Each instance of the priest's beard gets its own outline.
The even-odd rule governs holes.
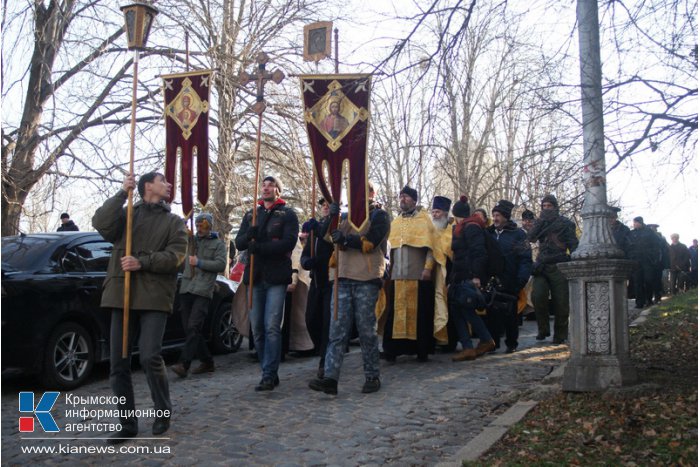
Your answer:
[[[448,222],[448,218],[445,217],[437,220],[433,219],[433,223],[435,227],[439,230],[445,229],[447,226]]]

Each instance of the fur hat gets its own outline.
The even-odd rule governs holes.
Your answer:
[[[449,212],[452,202],[449,198],[441,196],[434,196],[432,203],[432,209],[438,209],[444,211]]]
[[[496,206],[492,209],[492,213],[497,212],[501,213],[506,219],[511,220],[512,210],[514,208],[514,204],[507,200],[499,200]]]
[[[528,209],[526,209],[522,212],[521,217],[521,219],[524,220],[534,220],[535,218],[534,213]]]
[[[470,216],[471,210],[466,196],[462,195],[457,202],[454,203],[452,210],[452,214],[456,217],[462,218],[466,218]]]
[[[556,198],[553,194],[548,194],[543,197],[541,201],[541,205],[547,202],[551,203],[554,207],[556,209],[560,208],[558,202]]]
[[[414,201],[418,202],[418,195],[417,190],[413,189],[407,185],[400,191],[400,194],[405,194],[411,197]]]

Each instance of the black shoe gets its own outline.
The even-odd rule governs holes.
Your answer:
[[[317,391],[321,391],[327,394],[337,395],[337,386],[338,382],[332,378],[325,378],[319,379],[315,379],[309,382],[308,386],[313,390]]]
[[[381,385],[379,378],[373,377],[371,378],[367,378],[362,388],[362,393],[372,393],[376,392],[380,389]]]
[[[554,338],[552,342],[555,345],[561,345],[566,343],[566,338]]]
[[[273,380],[273,384],[275,387],[279,386],[280,382],[279,378],[276,374]]]
[[[426,355],[418,355],[416,359],[417,362],[425,363],[430,361],[428,356]]]
[[[269,378],[263,378],[260,382],[255,388],[255,391],[271,391],[274,389],[275,385],[274,380]]]
[[[505,353],[508,354],[510,354],[516,352],[517,348],[517,344],[516,346],[507,346]]]
[[[152,427],[152,432],[155,437],[164,433],[169,429],[170,425],[170,417],[156,417]]]
[[[125,443],[129,438],[133,438],[137,436],[138,432],[136,429],[130,429],[122,426],[122,429],[114,432],[106,439],[106,444],[111,445],[115,445]]]
[[[545,339],[550,336],[550,334],[549,332],[545,334],[541,333],[538,333],[536,337],[536,340],[540,341]]]

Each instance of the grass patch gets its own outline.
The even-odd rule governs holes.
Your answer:
[[[643,324],[630,330],[630,356],[637,369],[640,384],[630,388],[613,389],[600,393],[560,393],[540,403],[520,422],[512,427],[506,435],[476,462],[465,462],[464,466],[595,465],[667,465],[698,466],[697,397],[698,377],[697,288],[687,293],[668,300],[654,309]]]

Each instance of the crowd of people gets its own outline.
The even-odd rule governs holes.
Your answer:
[[[421,208],[417,191],[406,185],[399,194],[399,213],[393,220],[375,199],[372,183],[367,187],[369,213],[360,227],[353,224],[338,204],[318,199],[320,216],[300,224],[295,210],[284,202],[280,180],[270,175],[262,180],[258,205],[244,215],[235,239],[239,262],[232,268],[243,277],[234,299],[234,317],[238,330],[248,334],[262,373],[255,391],[272,391],[281,383],[277,373],[281,361],[288,352],[319,356],[318,369],[308,388],[337,395],[344,356],[351,339],[359,339],[365,379],[361,392],[372,393],[381,390],[380,359],[392,362],[405,355],[414,355],[419,362],[426,362],[435,351],[451,352],[454,362],[470,361],[505,347],[504,353],[516,353],[523,310],[532,305],[537,322],[537,340],[559,345],[567,343],[569,312],[568,282],[556,265],[570,260],[579,243],[575,223],[559,213],[558,199],[549,193],[541,199],[538,216],[524,208],[519,226],[514,220],[514,203],[502,199],[490,210],[474,209],[464,195],[454,203],[448,197],[434,196],[430,210]],[[127,177],[121,190],[97,211],[91,223],[106,239],[114,243],[101,304],[112,310],[110,383],[124,413],[133,413],[134,401],[129,362],[131,342],[125,359],[122,350],[122,306],[125,270],[132,273],[130,308],[135,311],[130,336],[139,335],[140,356],[156,409],[165,415],[156,417],[152,432],[158,436],[169,429],[171,405],[165,364],[160,354],[165,323],[172,309],[181,263],[186,264],[179,290],[186,341],[179,362],[170,368],[179,377],[214,371],[214,364],[202,337],[202,327],[218,274],[224,272],[226,261],[225,245],[213,230],[213,217],[205,212],[196,217],[196,233],[188,232],[182,220],[171,212],[167,202],[172,187],[159,172],[142,175],[137,185],[133,176]],[[697,284],[697,239],[689,249],[673,233],[670,245],[638,216],[631,231],[617,219],[611,219],[612,234],[627,258],[638,262],[629,286],[639,308],[659,300],[662,294],[661,270],[670,269],[671,294]],[[137,188],[142,200],[134,205],[132,255],[125,256],[126,213],[123,207],[128,191]],[[119,443],[138,434],[138,420],[126,414],[110,442]],[[189,369],[194,359],[200,359],[200,366]]]

